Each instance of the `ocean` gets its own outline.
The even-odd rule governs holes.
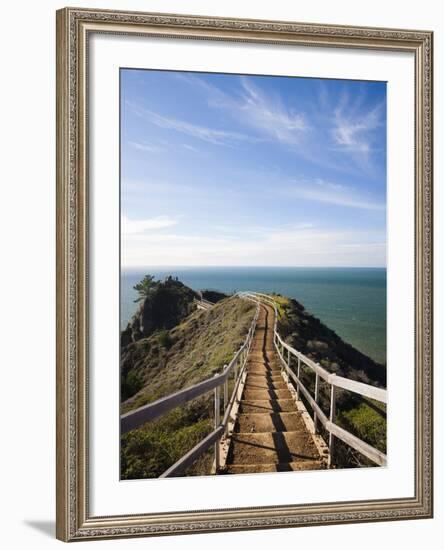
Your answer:
[[[303,304],[305,308],[338,334],[341,338],[378,362],[386,363],[386,268],[303,268],[281,267],[200,267],[155,268],[151,267],[144,270],[121,271],[121,329],[125,327],[138,306],[134,301],[138,294],[132,287],[142,279],[145,274],[151,274],[160,279],[168,275],[177,276],[182,282],[195,290],[211,289],[229,293],[248,290],[269,293],[275,292],[295,299]]]

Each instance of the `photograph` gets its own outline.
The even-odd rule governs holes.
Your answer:
[[[283,473],[290,476],[306,471],[383,467],[387,465],[387,323],[387,82],[379,81],[128,68],[120,69],[120,480],[173,477]]]

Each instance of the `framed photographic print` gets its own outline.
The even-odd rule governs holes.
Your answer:
[[[432,517],[432,32],[66,8],[57,12],[57,315],[57,537],[65,540],[189,533]]]

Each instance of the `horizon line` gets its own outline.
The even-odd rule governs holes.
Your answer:
[[[327,266],[309,266],[273,265],[226,265],[182,265],[178,264],[164,265],[158,264],[160,265],[120,266],[121,271],[127,270],[148,269],[192,269],[196,268],[203,269],[201,268],[211,269],[224,269],[228,268],[233,269],[251,269],[255,268],[268,269],[387,269],[387,266]]]

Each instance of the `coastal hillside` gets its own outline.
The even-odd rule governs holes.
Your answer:
[[[386,388],[386,366],[376,362],[340,338],[336,333],[307,311],[297,300],[277,295],[272,296],[278,305],[278,331],[287,343],[314,361],[333,374],[375,386]],[[336,422],[341,426],[369,444],[386,453],[386,408],[381,404],[343,390],[338,390],[336,398],[337,410]],[[344,467],[355,467],[369,466],[373,464],[354,450],[337,441],[337,465]],[[319,401],[321,407],[328,416],[330,404],[330,389],[321,383],[319,390]],[[301,377],[304,384],[314,396],[315,376],[310,369],[302,368]]]
[[[147,276],[137,288],[141,297],[138,309],[122,335],[121,356],[121,412],[125,413],[210,377],[222,370],[245,339],[255,312],[255,306],[252,302],[212,291],[197,293],[179,281],[170,277],[161,282]],[[212,395],[208,394],[183,407],[179,407],[161,418],[123,435],[121,450],[121,479],[157,477],[195,445],[213,429],[213,406]],[[386,369],[342,340],[337,334],[312,315],[298,301],[274,294],[278,307],[278,330],[285,341],[332,373],[362,382],[385,387]],[[386,452],[386,425],[385,410],[378,404],[345,391],[337,391],[337,423],[378,449]],[[338,442],[337,465],[343,467],[358,467],[371,465],[366,459]],[[210,473],[212,457],[210,451],[194,464],[187,475]],[[302,368],[301,380],[314,395],[314,377],[312,371]],[[196,309],[195,300],[201,296],[218,303],[206,311]],[[329,390],[320,385],[320,405],[328,415],[329,408]]]
[[[158,330],[150,336],[127,345],[121,352],[121,369],[122,387],[128,388],[126,395],[122,395],[122,408],[124,412],[140,406],[207,378],[221,371],[224,365],[229,363],[234,353],[244,341],[254,315],[255,307],[252,303],[231,296],[219,302],[209,310],[205,311],[196,309],[173,328]],[[128,378],[137,381],[138,391],[130,391]]]
[[[121,348],[121,412],[127,412],[203,380],[222,370],[243,342],[256,312],[253,304],[234,297],[225,297],[208,311],[198,310],[183,300],[184,295],[189,297],[191,289],[181,289],[179,293],[173,293],[181,302],[182,319],[173,327],[168,329],[157,319],[152,319],[152,326],[159,327],[146,338],[140,338]],[[121,450],[121,479],[134,479],[157,477],[210,432],[213,425],[212,417],[213,409],[212,395],[207,395],[173,411],[161,418],[123,436]],[[190,470],[189,474],[209,474],[211,469],[212,453],[207,453]],[[167,293],[169,306],[173,294]],[[140,310],[135,320],[137,328],[137,317],[145,314]],[[130,323],[127,332],[134,330]],[[159,289],[155,290],[157,302]],[[158,283],[161,288],[166,283]],[[170,289],[171,281],[167,282]]]
[[[303,305],[294,299],[275,295],[274,298],[279,305],[280,313],[278,324],[278,330],[287,343],[332,373],[365,383],[385,387],[386,383],[386,366],[378,363],[343,340],[332,330],[305,309]]]

